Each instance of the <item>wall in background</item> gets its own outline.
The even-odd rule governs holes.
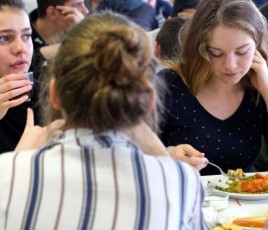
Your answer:
[[[34,9],[37,7],[36,0],[24,0],[24,2],[26,6],[27,12],[29,13]]]

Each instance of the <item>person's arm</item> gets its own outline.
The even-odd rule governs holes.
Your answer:
[[[27,119],[24,131],[21,137],[19,142],[16,147],[15,151],[22,151],[27,150],[36,149],[40,148],[50,140],[58,138],[63,132],[62,132],[61,128],[62,128],[64,124],[64,120],[60,119],[54,121],[47,126],[43,127],[35,125],[34,124],[34,115],[32,109],[28,108],[27,113]]]
[[[165,147],[158,137],[147,124],[143,123],[141,123],[130,130],[126,131],[127,134],[134,143],[141,148],[143,152],[149,155],[160,156],[169,156],[167,149]]]
[[[145,154],[157,156],[169,156],[177,160],[183,161],[189,164],[195,168],[195,169],[200,170],[207,166],[208,159],[204,157],[204,153],[202,153],[195,149],[191,146],[187,144],[183,144],[166,148],[156,134],[151,130],[147,124],[141,122],[141,124],[126,132],[127,134],[136,145],[140,147]]]

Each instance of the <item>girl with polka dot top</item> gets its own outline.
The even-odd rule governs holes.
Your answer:
[[[248,171],[258,155],[260,148],[262,134],[268,141],[268,117],[267,113],[268,99],[268,81],[267,52],[265,38],[267,34],[267,26],[266,21],[252,1],[244,0],[203,0],[198,7],[196,13],[189,23],[182,37],[182,56],[181,60],[171,63],[167,69],[162,70],[159,74],[166,81],[169,92],[165,97],[166,115],[161,135],[162,140],[169,149],[170,154],[175,158],[185,161],[198,168],[204,167],[204,158],[220,166],[226,171],[230,169],[242,168],[244,171]],[[181,150],[181,144],[187,144],[194,149],[200,151],[190,157]],[[201,172],[201,174],[219,174],[218,170],[208,164]]]

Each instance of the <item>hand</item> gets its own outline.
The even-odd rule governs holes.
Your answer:
[[[258,50],[256,50],[253,59],[251,68],[253,71],[253,73],[250,79],[255,88],[260,92],[266,101],[268,101],[268,69],[266,60],[264,59]]]
[[[54,121],[47,126],[43,127],[34,125],[34,115],[32,109],[28,108],[27,111],[27,119],[25,128],[21,138],[15,150],[20,151],[40,148],[50,140],[52,140],[57,138],[64,132],[60,129],[62,128],[64,124],[64,120],[60,119]]]
[[[180,160],[186,162],[191,165],[195,168],[200,171],[202,169],[207,166],[208,160],[208,159],[204,157],[204,153],[202,153],[195,149],[190,145],[186,144],[180,144],[182,145],[172,146],[168,147],[168,151],[170,155],[173,159]]]
[[[29,99],[28,95],[23,95],[25,93],[31,90],[32,86],[30,82],[26,80],[26,76],[22,73],[23,74],[9,74],[5,76],[0,78],[0,119],[2,119],[5,115],[7,113],[8,109],[19,105],[23,103]],[[22,95],[22,96],[16,99],[14,99],[15,97],[21,95]]]
[[[57,44],[48,45],[41,48],[40,47],[40,52],[42,55],[46,60],[50,60],[54,58],[57,54],[58,51],[60,47],[60,43],[55,43]]]
[[[60,13],[64,16],[65,20],[70,27],[72,27],[79,23],[80,21],[84,19],[84,15],[77,9],[73,7],[67,6],[59,6],[55,7],[60,11]]]

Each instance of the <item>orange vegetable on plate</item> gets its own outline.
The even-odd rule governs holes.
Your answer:
[[[263,216],[250,217],[242,218],[237,218],[234,220],[233,221],[234,224],[244,227],[260,228],[264,228],[265,227],[265,223],[267,219],[267,216],[263,215]]]

